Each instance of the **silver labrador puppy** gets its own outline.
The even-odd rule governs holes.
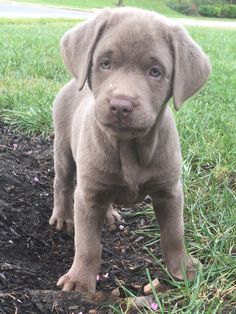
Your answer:
[[[175,108],[179,109],[182,103],[200,89],[206,81],[210,72],[210,64],[208,58],[182,27],[153,12],[130,8],[106,9],[99,12],[94,18],[71,29],[62,37],[61,50],[66,65],[74,77],[59,93],[54,101],[55,155],[54,210],[49,223],[59,229],[65,228],[69,231],[75,230],[75,254],[73,263],[69,271],[59,279],[58,286],[65,290],[79,290],[94,292],[96,287],[96,278],[101,262],[101,231],[106,215],[108,220],[119,219],[119,215],[112,209],[112,204],[129,204],[141,201],[148,194],[152,197],[153,205],[161,232],[161,247],[169,272],[176,278],[183,279],[183,267],[189,279],[193,278],[196,261],[186,253],[184,244],[183,193],[180,180],[181,172],[181,153],[178,135],[172,113],[167,103],[173,97]],[[73,192],[73,180],[76,172],[77,186]]]

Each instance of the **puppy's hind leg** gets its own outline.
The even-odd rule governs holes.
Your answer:
[[[49,221],[49,225],[55,225],[57,230],[63,230],[69,233],[72,233],[74,228],[73,196],[74,186],[75,164],[69,144],[65,139],[60,137],[56,135],[54,142],[54,166],[55,170],[54,189],[54,207],[52,215]]]
[[[111,225],[115,223],[116,222],[121,222],[122,217],[120,215],[117,210],[112,206],[114,205],[110,205],[107,211],[105,221],[107,225]]]

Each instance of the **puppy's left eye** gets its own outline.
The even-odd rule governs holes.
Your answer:
[[[149,75],[155,78],[157,78],[162,74],[158,67],[157,66],[153,66],[149,71]]]
[[[111,69],[111,61],[109,59],[105,59],[101,62],[100,63],[100,67],[105,70]]]

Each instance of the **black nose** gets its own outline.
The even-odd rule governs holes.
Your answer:
[[[112,98],[110,102],[110,109],[111,113],[115,116],[125,117],[129,115],[132,111],[133,109],[133,105],[131,100],[125,98],[119,97],[120,98],[116,97],[118,98]]]

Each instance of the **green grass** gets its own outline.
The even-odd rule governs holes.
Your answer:
[[[57,6],[73,8],[88,9],[93,9],[107,7],[115,7],[118,1],[116,0],[95,0],[97,1],[91,0],[21,0],[15,0],[14,2],[36,3],[40,4]],[[159,1],[155,0],[124,0],[124,6],[130,6],[137,7],[156,11],[164,15],[175,17],[183,17],[183,15],[173,10],[166,5],[164,0]]]
[[[59,40],[61,36],[65,31],[76,23],[75,21],[68,22],[60,20],[10,20],[5,19],[0,21],[1,32],[0,45],[0,56],[1,60],[0,67],[0,115],[4,115],[5,120],[16,125],[20,129],[29,133],[38,133],[48,134],[52,129],[51,106],[56,93],[63,84],[68,78],[59,53]]]
[[[210,56],[213,68],[212,74],[205,88],[196,96],[189,100],[177,114],[176,118],[181,140],[183,156],[183,178],[185,193],[186,241],[189,252],[200,258],[204,266],[192,283],[174,281],[170,276],[169,280],[173,288],[171,291],[157,294],[160,313],[228,313],[236,307],[236,266],[235,255],[236,237],[235,233],[236,227],[236,147],[235,143],[236,133],[235,113],[236,107],[235,89],[236,83],[236,41],[235,30],[190,27],[189,31],[194,38]],[[48,134],[52,131],[51,104],[60,87],[68,81],[69,77],[63,65],[60,57],[58,43],[64,31],[73,26],[76,21],[52,20],[5,20],[0,20],[1,33],[0,42],[0,114],[2,118],[15,125],[19,130],[33,134]],[[150,241],[145,246],[147,251],[151,242],[159,242],[159,232],[158,228],[153,220],[153,228],[146,230],[137,230],[137,233],[145,233]],[[151,208],[147,208],[146,215],[153,219],[153,215]],[[122,309],[116,308],[117,313],[122,313]],[[158,267],[160,262],[156,260]]]

